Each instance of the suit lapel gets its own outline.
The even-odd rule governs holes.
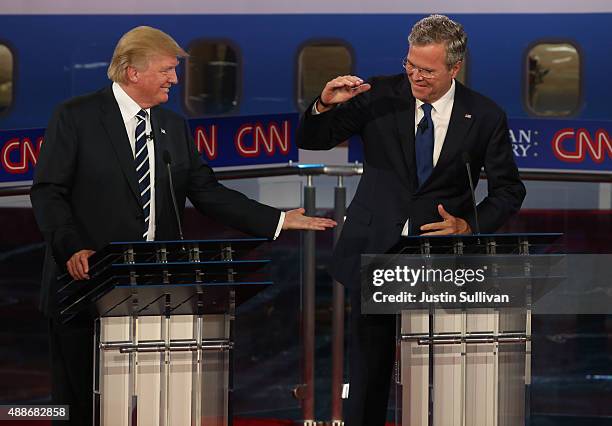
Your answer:
[[[397,88],[397,96],[393,99],[394,107],[394,113],[397,135],[395,143],[399,145],[401,156],[394,163],[399,174],[403,179],[408,187],[413,191],[415,190],[417,181],[415,159],[415,133],[414,131],[415,101],[412,95],[407,78],[404,78]]]
[[[435,177],[445,171],[447,167],[465,148],[463,143],[474,121],[478,117],[473,117],[473,112],[467,102],[463,86],[458,82],[456,82],[455,96],[448,129],[438,161],[432,172],[430,179]]]
[[[130,188],[136,198],[140,203],[140,194],[134,161],[134,158],[118,104],[115,99],[110,87],[102,91],[102,95],[103,99],[101,120],[116,154],[118,161]]]

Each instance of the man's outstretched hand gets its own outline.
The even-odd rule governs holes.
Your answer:
[[[85,249],[77,252],[72,255],[70,259],[66,263],[67,269],[72,278],[76,280],[80,280],[89,279],[90,277],[88,273],[89,269],[88,258],[96,252],[92,250]]]
[[[285,217],[282,229],[285,230],[317,230],[319,231],[334,227],[338,224],[334,220],[326,218],[305,216],[305,208],[299,208],[285,212]]]
[[[305,211],[303,207],[285,212],[285,219],[282,228],[284,230],[325,230],[325,229],[334,227],[338,224],[334,220],[320,217],[310,217],[304,215]],[[76,280],[82,280],[89,279],[89,257],[95,253],[95,251],[86,249],[75,252],[65,264],[71,277]]]
[[[438,212],[444,221],[440,222],[431,223],[421,226],[420,231],[429,231],[422,234],[423,235],[443,235],[466,234],[471,234],[472,231],[468,223],[463,219],[452,215],[445,210],[442,204],[438,204]]]

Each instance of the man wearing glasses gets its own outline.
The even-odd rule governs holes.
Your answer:
[[[396,243],[402,235],[441,235],[495,232],[521,205],[525,195],[512,152],[505,113],[491,100],[454,81],[462,66],[466,51],[467,37],[461,25],[442,15],[432,15],[417,22],[410,33],[408,55],[403,61],[405,72],[397,75],[372,78],[367,83],[357,76],[340,76],[328,82],[319,97],[303,115],[297,144],[304,149],[330,149],[354,135],[361,136],[364,152],[364,170],[359,186],[348,210],[341,236],[334,251],[331,272],[335,279],[350,288],[351,306],[350,384],[346,426],[377,426],[385,423],[391,373],[395,355],[395,317],[391,315],[360,315],[360,255],[366,253],[384,253]],[[478,204],[476,220],[465,163],[470,161],[472,177],[476,182],[483,166],[487,175],[488,195]]]

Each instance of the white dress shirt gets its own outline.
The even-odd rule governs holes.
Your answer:
[[[439,158],[447,132],[454,102],[455,86],[455,81],[453,79],[449,90],[439,99],[431,104],[432,108],[431,115],[434,127],[434,138],[433,161],[433,166],[435,167]],[[415,137],[418,130],[418,124],[424,116],[424,112],[422,108],[423,101],[416,99],[415,112]],[[401,236],[408,236],[410,228],[410,219],[407,219],[401,232]]]
[[[138,122],[136,115],[142,109],[123,89],[117,82],[112,83],[112,90],[119,107],[130,144],[133,156],[135,156],[135,145],[136,141],[135,133]],[[154,142],[150,137],[146,143],[148,154],[151,190],[150,197],[150,215],[149,226],[147,236],[147,241],[152,241],[155,239],[156,221],[155,211],[156,206],[155,191],[155,161]],[[150,109],[145,109],[147,114],[146,123],[146,133],[150,134],[152,130],[150,116]]]
[[[433,165],[435,168],[441,152],[448,128],[454,103],[455,86],[455,82],[453,78],[450,89],[439,99],[431,104],[432,106],[432,111],[431,115],[434,126],[434,138],[433,161]],[[423,117],[424,113],[421,107],[424,103],[420,100],[416,99],[415,118],[415,136],[418,129],[417,125]]]

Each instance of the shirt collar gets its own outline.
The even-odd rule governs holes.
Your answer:
[[[432,103],[433,110],[439,113],[443,114],[449,105],[452,105],[454,98],[456,84],[455,86],[455,81],[453,78],[450,89],[440,98],[436,101]],[[417,111],[424,103],[424,102],[416,98],[416,105]]]
[[[124,123],[127,123],[131,120],[133,120],[137,113],[142,109],[125,91],[117,82],[113,82],[112,86],[112,90],[115,98],[118,104]],[[150,108],[144,109],[150,117]]]

